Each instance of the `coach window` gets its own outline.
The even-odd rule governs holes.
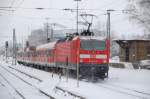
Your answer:
[[[39,51],[39,55],[41,58],[41,51]]]
[[[34,55],[35,58],[37,55],[35,50]]]
[[[42,51],[42,57],[46,56],[45,55],[45,51]]]
[[[43,51],[42,52],[42,56],[45,57],[45,53],[47,52]]]
[[[36,57],[38,57],[38,51],[36,51]]]
[[[40,52],[38,50],[38,57],[40,57]]]
[[[41,57],[41,51],[39,51],[39,57]]]
[[[39,58],[40,53],[39,55],[39,51],[37,51],[37,55]]]
[[[49,56],[53,55],[52,54],[52,51],[50,49],[49,51]]]
[[[41,58],[43,56],[43,52],[41,50],[40,55],[41,53]]]
[[[29,57],[29,52],[27,52],[27,57]]]
[[[38,55],[40,58],[40,51],[38,51]]]
[[[33,53],[33,57],[35,57],[35,52],[31,52]]]
[[[43,57],[45,57],[46,53],[46,51],[43,51]]]
[[[43,57],[43,51],[41,51],[41,57]]]

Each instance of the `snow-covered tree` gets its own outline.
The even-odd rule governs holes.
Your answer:
[[[128,11],[129,15],[130,19],[131,19],[135,22],[136,22],[143,27],[145,31],[147,34],[146,33],[146,38],[150,38],[150,0],[129,0],[129,5],[127,9],[129,9],[129,13]]]

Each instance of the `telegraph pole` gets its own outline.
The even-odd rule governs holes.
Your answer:
[[[107,36],[109,39],[110,41],[110,12],[111,11],[107,10]]]
[[[112,11],[116,11],[114,10],[111,9],[107,10],[107,38],[109,42],[108,41],[109,45],[109,48],[108,49],[110,53],[111,40],[110,42],[110,29],[111,25],[110,27],[111,24],[110,19],[111,21],[110,16]],[[108,77],[108,71],[107,73],[107,79]],[[109,56],[110,58],[110,55]]]
[[[49,18],[46,18],[47,21],[46,26],[46,31],[47,35],[46,38],[47,36],[46,40],[47,38],[47,43],[48,43],[50,39],[49,38],[49,34],[48,36],[49,32],[49,23],[48,22]]]
[[[77,17],[76,24],[76,28],[77,30],[76,30],[78,34],[78,21],[79,7],[79,3],[78,2],[82,0],[73,0],[77,2],[77,10],[76,8],[77,12]]]
[[[77,50],[77,54],[76,52],[77,56],[77,64],[76,69],[77,67],[77,74],[76,72],[77,76],[77,87],[79,87],[79,58],[78,60],[79,56],[79,47]],[[76,31],[78,34],[78,21],[79,7],[79,3],[78,5],[79,1],[82,1],[80,0],[73,0],[77,2],[77,5],[75,11],[76,9],[76,15],[77,13],[76,20]],[[75,9],[65,9],[63,10],[68,10],[73,11]]]
[[[54,29],[53,31],[53,26],[51,24],[51,36],[50,41],[53,41],[53,35]]]
[[[111,23],[110,20],[111,20],[110,16],[112,11],[116,11],[114,10],[111,9],[107,10],[107,36],[109,40],[109,44],[110,42],[110,30],[111,28],[110,29],[111,25],[110,27]],[[110,47],[109,50],[110,52]]]
[[[13,29],[13,57],[12,64],[16,65],[16,40],[15,29]]]
[[[110,15],[112,11],[115,11],[111,9],[110,9],[108,10],[107,11],[107,36],[109,39],[110,41]]]
[[[77,87],[79,87],[79,58],[78,60],[79,56],[79,47],[77,50]],[[76,27],[77,30],[76,31],[78,34],[78,16],[79,6],[78,2],[82,0],[73,0],[77,2],[77,7],[76,11],[77,9],[77,14]]]

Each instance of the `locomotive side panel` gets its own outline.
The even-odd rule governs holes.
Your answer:
[[[73,68],[72,65],[72,61],[74,61],[74,58],[71,56],[75,54],[73,53],[72,52],[72,42],[68,41],[70,42],[63,42],[56,44],[55,58],[55,62],[57,67],[66,68],[66,66],[69,66],[70,69]]]

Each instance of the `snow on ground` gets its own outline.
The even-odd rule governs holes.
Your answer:
[[[74,99],[76,98],[72,96],[65,92],[62,92],[56,88],[56,86],[63,89],[83,97],[87,99],[120,99],[150,99],[150,79],[149,74],[150,76],[150,71],[146,70],[121,69],[115,68],[110,68],[109,73],[109,78],[104,81],[100,80],[100,81],[95,83],[82,81],[79,82],[79,88],[77,88],[77,83],[75,79],[69,78],[67,83],[66,77],[63,76],[60,80],[59,76],[55,74],[54,74],[52,78],[52,73],[47,72],[39,70],[33,68],[20,65],[11,65],[10,63],[0,62],[0,65],[14,73],[26,81],[37,87],[43,91],[51,95],[57,99]],[[29,77],[26,77],[26,75],[21,73],[21,72],[25,73],[30,75],[41,80],[41,82]],[[18,83],[17,80],[11,79],[13,78],[7,78],[13,81],[11,82],[16,84]],[[7,76],[4,71],[0,68],[0,73],[1,73],[5,76]],[[5,86],[9,86],[0,78],[0,83],[2,83],[3,82]],[[9,90],[8,92],[14,92],[8,87],[3,90]],[[0,85],[0,97],[2,96],[1,91],[3,88],[2,89]],[[6,98],[2,99],[7,99],[7,95],[10,93],[5,93]],[[24,90],[28,90],[27,86]],[[12,97],[8,98],[8,99],[12,99]],[[18,72],[15,70],[22,71]],[[30,93],[31,97],[32,96],[31,94],[33,93]],[[34,97],[30,98],[33,99]],[[43,99],[45,98],[40,98]]]
[[[128,69],[122,69],[110,68],[109,74],[109,78],[107,82],[110,83],[111,83],[122,86],[129,88],[143,91],[148,92],[150,93],[150,71],[148,70],[140,69],[142,70],[138,69],[134,70]]]
[[[110,59],[109,60],[109,61],[111,64],[112,65],[115,67],[118,67],[113,65],[118,65],[116,64],[120,65],[119,64],[123,66],[125,68],[129,69],[133,69],[134,68],[132,64],[133,63],[127,62],[120,62],[119,56],[115,56]]]
[[[111,62],[120,62],[119,56],[115,56],[110,59],[108,60]]]
[[[8,91],[8,90],[5,86],[4,84],[0,83],[0,98],[3,99],[13,99],[13,98]],[[2,81],[1,78],[0,81]]]
[[[7,72],[5,72],[7,71],[1,68],[0,69],[0,75],[4,75],[0,77],[5,77],[6,80],[7,78],[7,80],[12,87],[13,85],[13,89],[14,87],[17,91],[18,92],[22,95],[24,95],[22,96],[28,99],[47,99],[49,98],[39,92],[38,90],[31,86],[25,83],[19,79],[15,77],[11,74]]]
[[[139,64],[141,67],[141,68],[150,69],[150,60],[141,60]]]
[[[150,60],[141,60],[140,63],[140,65],[149,65],[150,67]]]

